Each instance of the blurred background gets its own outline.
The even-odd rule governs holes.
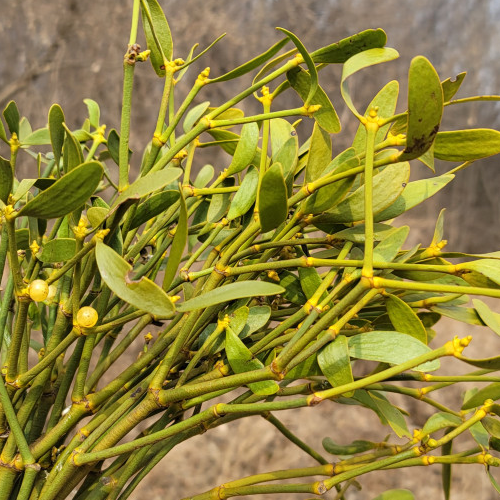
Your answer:
[[[191,68],[181,84],[180,93],[185,93],[203,67],[211,66],[211,76],[220,75],[263,51],[282,37],[275,27],[282,26],[296,33],[308,49],[313,50],[365,29],[381,27],[388,33],[388,45],[401,52],[399,60],[368,69],[355,76],[350,83],[357,108],[362,111],[383,84],[397,78],[401,84],[399,110],[406,109],[406,79],[410,60],[419,53],[429,58],[443,80],[464,71],[469,72],[457,97],[484,94],[500,94],[500,0],[386,0],[375,2],[371,0],[160,0],[174,36],[174,57],[186,57],[192,45],[197,42],[204,48],[224,31],[228,35]],[[42,2],[35,0],[0,0],[0,43],[3,55],[0,59],[0,109],[13,98],[35,129],[45,125],[49,108],[54,101],[62,105],[70,127],[79,128],[88,113],[82,99],[90,97],[101,105],[101,122],[112,128],[119,128],[122,61],[129,35],[132,1],[83,2],[76,0],[53,0]],[[304,466],[308,460],[278,436],[268,423],[254,419],[237,423],[231,428],[218,429],[173,452],[156,470],[153,482],[146,483],[133,498],[148,494],[148,498],[179,498],[240,476],[287,466]],[[459,173],[455,181],[424,205],[406,215],[406,220],[416,224],[415,240],[430,241],[437,215],[442,207],[447,207],[445,233],[451,250],[473,252],[488,252],[500,249],[499,158],[480,161]],[[149,64],[141,64],[136,71],[132,121],[131,146],[137,153],[132,161],[137,168],[143,146],[151,139],[163,86]],[[372,426],[381,427],[369,415],[353,418],[352,409],[336,409],[335,418],[329,416],[333,406],[325,404],[314,410],[304,410],[301,424],[308,422],[311,441],[318,449],[325,434],[320,422],[331,419],[331,437],[340,441],[352,430],[358,439],[372,439]],[[397,471],[369,478],[368,488],[348,498],[368,500],[390,487],[411,487],[419,498],[439,498],[439,469],[431,468],[418,473]],[[494,101],[447,108],[442,130],[482,127],[500,128],[499,105]],[[320,82],[330,96],[340,116],[343,130],[334,140],[335,153],[347,147],[358,124],[345,109],[338,93],[340,67],[330,67],[320,73]],[[467,477],[457,473],[453,499],[495,498],[483,472],[476,467]],[[209,86],[198,96],[197,102],[209,100],[213,106],[225,102],[247,81]],[[245,103],[246,113],[256,113],[261,109],[252,98]],[[432,173],[417,163],[414,176],[428,176]],[[438,173],[452,167],[438,164]],[[293,418],[290,422],[292,430],[300,428]],[[234,432],[240,432],[238,440],[228,439]],[[0,154],[8,155],[2,142]]]

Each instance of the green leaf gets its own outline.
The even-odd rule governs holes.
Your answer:
[[[182,173],[181,169],[173,167],[169,167],[162,170],[150,173],[143,177],[141,177],[134,182],[118,196],[112,206],[115,207],[130,199],[138,200],[148,195],[157,190],[161,189],[175,181]]]
[[[343,67],[343,71],[341,81],[341,93],[344,100],[349,108],[356,116],[360,116],[355,107],[352,101],[347,83],[347,79],[355,73],[367,67],[396,59],[399,55],[395,49],[389,48],[374,48],[362,52],[355,55],[346,61]]]
[[[333,455],[341,456],[352,455],[364,452],[373,449],[377,448],[377,443],[372,442],[363,440],[354,440],[351,444],[347,445],[340,445],[335,443],[331,438],[327,437],[322,440],[323,449],[329,453]]]
[[[355,180],[355,176],[351,176],[337,181],[321,188],[308,197],[306,204],[306,212],[314,214],[327,211],[336,206],[345,196],[351,188]],[[331,161],[322,172],[322,176],[329,174],[334,175],[339,174],[357,167],[360,165],[359,157],[355,156],[355,151],[352,147],[343,152]]]
[[[356,54],[370,49],[384,47],[387,40],[387,36],[383,30],[379,28],[374,30],[370,29],[361,32],[319,49],[310,54],[315,63],[344,63],[350,58]]]
[[[41,128],[36,130],[23,139],[22,144],[23,147],[37,145],[44,145],[51,144],[50,134],[48,128]]]
[[[380,393],[376,391],[370,391],[371,398],[376,404],[380,412],[390,426],[399,437],[411,437],[411,435],[406,424],[403,414],[394,406]]]
[[[458,74],[455,78],[455,80],[451,80],[451,78],[446,79],[441,83],[443,92],[443,98],[444,102],[450,101],[459,89],[466,75],[466,71]]]
[[[310,55],[300,40],[296,35],[289,31],[283,28],[276,28],[285,33],[292,41],[297,48],[307,66],[309,75],[310,77],[309,88],[307,96],[304,100],[304,105],[307,106],[310,104],[318,88],[318,76],[315,64]]]
[[[82,164],[63,176],[48,188],[37,195],[24,206],[16,215],[27,215],[39,218],[46,219],[56,218],[66,215],[82,206],[94,192],[99,184],[103,173],[103,167],[98,161],[91,161]],[[57,203],[53,202],[57,199]]]
[[[436,223],[432,241],[430,246],[433,246],[438,244],[443,241],[444,231],[444,220],[445,210],[447,209],[442,209],[440,212]]]
[[[314,119],[325,131],[331,133],[339,133],[341,128],[338,116],[329,98],[322,88],[318,85],[317,89],[309,103],[311,105],[319,105],[322,107],[312,115]],[[304,102],[308,97],[311,86],[311,76],[303,69],[298,67],[287,72],[287,78],[291,86],[299,95]]]
[[[499,484],[491,473],[490,471],[490,467],[488,466],[486,469],[487,474],[490,481],[492,485],[498,494],[500,494],[500,486]]]
[[[98,241],[95,252],[96,260],[102,279],[106,284],[118,297],[140,310],[144,310],[153,315],[161,317],[171,317],[176,310],[169,296],[157,285],[152,281],[145,277],[137,281],[131,279],[132,266],[111,248],[103,243]]]
[[[446,186],[455,176],[450,174],[409,182],[400,195],[393,203],[384,210],[374,216],[374,220],[378,222],[392,219],[402,214],[431,197]]]
[[[498,439],[500,439],[500,422],[498,419],[486,416],[481,422],[483,426],[490,435]]]
[[[469,430],[474,440],[485,450],[489,450],[489,435],[488,433],[482,424],[482,422],[477,422],[471,426]]]
[[[394,80],[384,86],[373,99],[367,108],[366,114],[373,108],[378,108],[378,117],[385,118],[391,117],[394,113],[396,108],[399,91],[399,82]],[[358,155],[359,154],[364,153],[366,146],[366,127],[360,123],[352,145]],[[387,124],[379,128],[375,137],[375,145],[383,141],[391,124]]]
[[[266,325],[271,315],[271,308],[268,306],[255,306],[250,308],[246,322],[239,336],[240,338],[244,338],[257,331]]]
[[[318,363],[323,373],[331,385],[335,387],[351,384],[354,380],[350,363],[349,350],[347,338],[343,335],[339,335],[336,339],[325,346],[320,352],[317,357]],[[355,391],[352,391],[342,394],[346,397],[351,397]]]
[[[229,302],[237,299],[250,297],[276,295],[284,292],[283,287],[275,284],[259,281],[242,281],[229,284],[215,289],[205,294],[199,295],[191,299],[177,305],[177,310],[181,312],[185,312],[198,309],[204,309],[217,304]]]
[[[415,358],[431,351],[431,349],[421,342],[409,335],[403,333],[391,331],[375,331],[356,335],[349,338],[349,348],[350,356],[354,358],[376,361],[397,365]],[[432,371],[438,369],[440,364],[438,359],[413,368],[411,370],[420,371]]]
[[[180,195],[180,208],[179,217],[172,243],[169,253],[162,286],[164,290],[168,290],[177,272],[178,266],[181,261],[187,241],[188,231],[188,214],[186,205],[182,190],[182,187],[179,187]]]
[[[427,421],[422,429],[422,431],[425,435],[429,435],[442,429],[450,427],[454,428],[463,423],[462,419],[455,415],[447,413],[441,412],[432,415]]]
[[[432,146],[440,125],[443,111],[443,93],[439,76],[430,62],[424,56],[417,56],[411,62],[409,73],[408,94],[408,116],[406,140],[406,147],[400,156],[400,160],[409,160],[417,158],[423,154]]]
[[[448,306],[445,304],[441,306],[437,305],[431,308],[432,311],[442,315],[464,323],[474,325],[483,326],[483,322],[478,314],[475,309],[471,308],[462,307],[453,305]]]
[[[410,165],[406,162],[390,165],[373,177],[373,210],[376,221],[382,220],[376,215],[393,204],[404,190],[410,174]],[[364,206],[365,186],[363,185],[332,209],[324,214],[317,216],[313,220],[318,222],[341,223],[354,222],[364,220],[365,213]]]
[[[96,207],[90,207],[87,211],[87,217],[89,221],[94,229],[98,227],[105,221],[109,214],[109,208],[100,207],[94,206]]]
[[[365,224],[358,224],[354,226],[335,233],[335,239],[350,241],[356,243],[365,243]],[[376,223],[373,225],[374,237],[374,241],[379,241],[385,239],[390,233],[394,232],[394,227],[387,224]]]
[[[31,125],[26,117],[22,117],[19,123],[19,140],[22,144],[24,142],[25,138],[32,134],[32,129]]]
[[[484,259],[480,260],[473,261],[457,264],[457,270],[470,270],[475,271],[482,274],[491,280],[498,285],[500,285],[500,261],[493,259]]]
[[[270,130],[270,140],[272,157],[274,160],[278,153],[283,147],[291,138],[295,138],[298,142],[297,134],[295,129],[290,122],[284,119],[280,118],[277,118],[269,120]]]
[[[239,135],[233,132],[227,130],[219,129],[210,129],[206,132],[211,135],[217,142],[213,144],[218,144],[225,152],[232,156],[235,154],[236,147],[239,143],[240,137]],[[260,163],[261,152],[260,148],[257,148],[253,157],[248,164],[259,165]],[[243,169],[246,167],[242,167],[242,171]]]
[[[9,140],[8,140],[3,122],[0,117],[0,139],[6,143],[7,144],[9,144]]]
[[[492,358],[475,359],[467,358],[460,355],[456,355],[457,358],[466,363],[476,367],[491,370],[500,370],[500,356],[490,357]]]
[[[305,183],[311,182],[319,178],[327,166],[331,163],[332,147],[330,134],[317,125],[319,124],[316,121],[312,133],[308,160],[305,172]]]
[[[391,489],[393,490],[388,490],[383,493],[372,500],[416,500],[412,492],[408,490],[404,489]]]
[[[19,111],[15,102],[11,100],[4,109],[3,114],[9,130],[11,134],[16,133],[19,139],[19,128],[20,116]]]
[[[158,76],[165,77],[165,62],[172,60],[173,50],[173,43],[170,28],[163,12],[157,0],[141,0],[142,21],[148,48],[151,52],[150,57],[152,65]]]
[[[251,166],[248,170],[242,182],[231,203],[227,217],[228,220],[233,220],[243,215],[251,208],[255,201],[257,192],[259,175],[258,171],[255,167]]]
[[[427,333],[425,328],[418,316],[412,308],[397,296],[390,294],[386,294],[386,302],[387,312],[391,321],[391,322],[396,330],[410,335],[425,344],[427,344]]]
[[[212,165],[206,164],[201,168],[196,177],[192,185],[197,188],[204,188],[210,181],[214,177],[215,171]]]
[[[108,135],[107,141],[107,145],[109,153],[114,162],[119,166],[119,147],[120,139],[119,135],[115,129],[111,129]],[[129,155],[129,161],[132,153],[129,147],[128,157]]]
[[[494,312],[482,301],[478,299],[473,299],[473,304],[482,321],[498,335],[500,335],[500,314]]]
[[[226,345],[225,349],[229,363],[232,369],[236,374],[243,373],[260,369],[264,367],[263,363],[257,359],[253,357],[251,353],[235,333],[228,326],[226,329]],[[265,381],[248,384],[248,386],[252,392],[258,395],[271,395],[276,393],[279,389],[279,385],[274,380]]]
[[[271,58],[289,42],[288,37],[276,43],[266,51],[236,68],[216,78],[209,80],[209,83],[214,83],[222,81],[227,81],[241,76],[253,70]]]
[[[265,173],[262,179],[258,200],[258,206],[261,228],[264,233],[276,228],[287,219],[288,211],[288,205],[287,190],[281,164],[275,162]]]
[[[476,392],[473,396],[466,400],[462,406],[461,410],[467,410],[482,406],[487,399],[491,399],[494,401],[500,399],[500,382],[494,382]]]
[[[230,328],[234,333],[239,336],[243,329],[248,319],[249,313],[249,308],[246,306],[242,306],[237,309],[233,312],[228,315]]]
[[[231,193],[224,193],[220,194],[216,194],[212,195],[207,215],[207,222],[216,222],[220,220],[226,213],[229,207],[230,203]],[[235,178],[227,178],[222,181],[221,187],[230,187],[234,186],[235,182]]]
[[[254,122],[243,125],[240,138],[234,152],[233,158],[227,170],[226,175],[229,176],[244,170],[249,164],[253,162],[257,148],[259,137],[259,129],[257,123]]]
[[[180,196],[179,190],[167,190],[154,194],[143,202],[139,204],[130,225],[130,229],[133,229],[152,219],[158,215],[164,212],[178,200]]]
[[[6,205],[8,202],[8,198],[12,191],[14,178],[13,171],[10,161],[0,156],[0,198]]]
[[[16,241],[18,250],[28,250],[31,243],[29,235],[29,229],[27,228],[22,228],[20,229],[16,229]]]
[[[204,115],[210,104],[210,101],[205,101],[190,109],[188,113],[187,113],[183,123],[183,129],[185,133],[189,132],[193,127],[198,120]]]
[[[434,156],[439,159],[449,161],[459,161],[457,162],[469,161],[492,156],[500,153],[500,132],[492,129],[465,129],[467,130],[444,131],[437,134],[434,146]]]
[[[76,251],[76,240],[72,238],[56,238],[58,239],[51,240],[44,244],[41,251],[37,256],[40,261],[46,263],[63,262],[68,260],[74,256]]]
[[[68,173],[79,165],[81,165],[84,161],[82,150],[80,144],[66,125],[64,122],[62,125],[66,132],[63,148],[63,168],[65,173]]]
[[[298,271],[300,284],[303,292],[307,299],[311,298],[321,284],[322,281],[319,275],[317,270],[314,268],[299,268]],[[326,296],[326,291],[320,299],[321,302]]]
[[[100,115],[100,109],[98,103],[91,99],[87,98],[82,101],[86,104],[88,110],[90,123],[95,129],[99,129]]]

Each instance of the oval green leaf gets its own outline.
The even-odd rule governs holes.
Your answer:
[[[243,215],[251,208],[255,201],[256,197],[259,177],[258,170],[254,167],[250,167],[247,172],[242,182],[231,203],[227,217],[228,220],[233,220]]]
[[[386,297],[386,302],[387,312],[392,323],[395,329],[400,332],[405,333],[415,338],[421,342],[427,345],[427,331],[419,318],[413,309],[405,302],[395,295],[387,294]]]
[[[470,161],[495,155],[500,153],[500,132],[492,129],[465,129],[467,130],[444,131],[437,134],[434,146],[434,156],[439,159],[449,161]]]
[[[258,200],[258,206],[261,228],[264,233],[276,228],[285,220],[288,214],[288,207],[287,190],[281,164],[275,162],[264,175],[261,183]]]
[[[257,123],[254,122],[243,125],[240,138],[234,152],[233,158],[227,170],[226,175],[229,176],[239,172],[246,168],[254,159],[257,148],[259,137],[259,129]]]
[[[69,260],[75,255],[76,247],[76,240],[72,238],[59,238],[57,239],[51,240],[44,244],[41,251],[37,256],[40,261],[46,263],[63,262]]]
[[[318,363],[323,373],[333,388],[352,383],[354,379],[350,362],[349,349],[347,338],[343,335],[339,335],[336,339],[325,346],[320,352],[317,357]],[[354,391],[343,393],[344,397],[351,397]]]

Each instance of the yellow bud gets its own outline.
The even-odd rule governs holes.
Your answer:
[[[37,302],[46,300],[49,293],[49,285],[44,280],[38,279],[31,282],[29,286],[29,294],[32,300],[37,301]]]
[[[82,327],[86,328],[90,328],[94,326],[97,322],[98,318],[98,314],[96,310],[90,306],[86,306],[79,309],[76,320],[77,324]]]

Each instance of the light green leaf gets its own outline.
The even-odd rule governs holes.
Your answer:
[[[412,492],[408,490],[404,489],[391,489],[393,490],[388,490],[383,493],[372,500],[416,500]]]
[[[311,182],[319,178],[327,166],[331,163],[332,147],[330,134],[318,126],[318,122],[315,122],[311,138],[311,143],[309,151],[309,155],[305,171],[305,182]]]
[[[207,214],[207,222],[216,222],[220,220],[226,213],[229,207],[230,203],[231,193],[223,193],[221,194],[216,194],[212,195],[210,203]],[[222,181],[221,187],[230,187],[234,186],[235,182],[235,178],[227,178]]]
[[[243,170],[254,161],[256,151],[259,138],[259,129],[257,124],[254,122],[243,125],[240,138],[234,152],[233,158],[227,170],[226,175],[229,176],[239,172]]]
[[[171,60],[173,55],[173,42],[169,26],[164,14],[157,0],[141,0],[142,21],[148,48],[151,52],[150,57],[152,65],[158,76],[165,77],[165,63]]]
[[[89,221],[93,228],[99,227],[105,220],[109,214],[109,208],[102,207],[98,206],[93,206],[95,207],[90,207],[87,211],[87,217]]]
[[[335,233],[335,238],[341,240],[351,241],[355,243],[364,243],[365,239],[365,224],[358,224],[354,226]],[[375,223],[373,226],[374,237],[374,241],[378,241],[382,240],[387,237],[390,233],[394,232],[394,227],[387,224]]]
[[[410,174],[410,165],[407,162],[390,165],[373,177],[373,211],[375,215],[375,220],[379,221],[377,214],[381,212],[393,204],[404,190]],[[363,185],[353,193],[328,212],[318,216],[312,220],[319,222],[338,223],[354,222],[364,220],[365,213],[364,206],[365,186]]]
[[[88,111],[89,115],[89,119],[91,126],[97,129],[99,128],[100,116],[100,109],[98,103],[91,99],[87,98],[82,101],[86,104]]]
[[[84,160],[82,150],[80,144],[66,125],[64,122],[62,125],[66,132],[63,148],[63,168],[65,173],[69,172],[78,166],[82,164]]]
[[[66,215],[82,206],[88,198],[92,195],[99,184],[103,173],[103,167],[99,162],[91,161],[82,164],[75,168],[58,180],[48,188],[37,195],[24,206],[16,215],[27,215],[39,218],[48,219],[60,217]],[[57,203],[53,202],[57,199]]]
[[[446,208],[445,210],[444,208],[440,211],[436,224],[432,241],[430,246],[433,246],[438,244],[443,241],[444,229],[444,217]]]
[[[352,455],[364,452],[373,449],[377,448],[377,443],[372,442],[363,440],[354,440],[351,444],[347,445],[340,445],[334,442],[331,438],[327,437],[322,440],[322,443],[324,450],[333,455],[341,456]]]
[[[394,80],[384,86],[373,99],[367,108],[366,115],[373,108],[378,108],[378,116],[382,118],[387,118],[392,116],[395,112],[399,91],[399,85],[398,81]],[[352,145],[357,154],[364,153],[366,146],[366,129],[364,125],[360,123]],[[375,145],[383,141],[391,124],[387,124],[379,128],[375,137]]]
[[[350,356],[355,358],[382,362],[397,365],[415,358],[431,351],[431,349],[421,342],[414,338],[403,333],[391,331],[374,331],[353,336],[349,338],[349,348]],[[412,368],[412,370],[419,371],[433,371],[439,368],[439,360],[434,360]]]
[[[498,285],[500,285],[500,261],[495,259],[483,259],[479,260],[457,264],[457,269],[462,270],[470,270],[475,271],[482,274],[494,282]]]
[[[266,51],[240,66],[216,78],[209,80],[209,83],[214,83],[222,81],[227,81],[232,79],[237,78],[251,71],[259,66],[271,58],[289,42],[289,38],[284,38],[286,39],[281,40],[272,46]]]
[[[459,89],[466,75],[466,72],[462,72],[457,75],[453,81],[449,78],[441,82],[442,87],[443,91],[443,98],[444,102],[450,101]]]
[[[467,324],[483,326],[483,322],[478,314],[475,309],[471,308],[462,307],[453,305],[447,306],[446,304],[440,305],[432,306],[431,310],[445,316]]]
[[[281,118],[277,118],[269,120],[270,128],[270,140],[272,157],[274,160],[278,153],[282,148],[291,138],[295,138],[298,143],[297,134],[294,127],[292,127],[292,124],[286,120]]]
[[[495,401],[500,399],[500,382],[494,382],[483,388],[477,392],[463,403],[461,410],[467,410],[482,406],[487,399],[491,399]]]
[[[16,229],[15,234],[16,232],[16,242],[18,250],[28,250],[29,248],[30,243],[31,245],[29,234],[29,229],[27,228],[22,228],[20,229]]]
[[[167,190],[154,194],[143,202],[139,204],[130,225],[130,229],[133,229],[152,219],[158,215],[164,212],[178,200],[180,196],[179,190]]]
[[[449,427],[454,428],[463,423],[462,419],[458,416],[447,413],[441,412],[432,415],[427,421],[422,429],[422,431],[425,435],[429,435],[442,429],[448,428]]]
[[[474,440],[485,450],[489,450],[489,435],[488,433],[482,424],[482,422],[475,422],[469,429],[470,432]]]
[[[185,312],[198,309],[203,309],[220,303],[224,303],[241,298],[250,297],[276,295],[284,292],[284,288],[275,284],[259,281],[242,281],[229,284],[215,289],[205,294],[200,295],[177,305],[177,310],[181,312]]]
[[[355,107],[352,101],[347,83],[347,79],[355,73],[367,67],[396,59],[399,55],[395,49],[389,48],[373,48],[356,54],[349,59],[344,64],[341,82],[341,93],[344,100],[349,108],[356,116],[360,116]]]
[[[9,144],[9,140],[8,140],[3,122],[0,117],[0,139],[6,143],[7,144]]]
[[[498,419],[491,417],[486,416],[481,422],[482,424],[488,433],[492,436],[498,439],[500,439],[500,422]]]
[[[443,94],[440,79],[432,64],[423,56],[417,56],[411,62],[409,73],[408,94],[408,117],[406,139],[406,147],[400,156],[400,160],[409,160],[417,158],[423,154],[432,146],[440,125],[443,111]]]
[[[373,255],[374,262],[392,262],[396,257],[407,238],[410,230],[409,226],[402,226],[383,238],[381,242],[374,248]]]
[[[188,213],[181,186],[179,187],[180,195],[180,208],[179,217],[174,236],[170,249],[166,266],[162,288],[166,291],[168,290],[177,272],[178,267],[181,261],[187,241],[188,233]]]
[[[145,277],[137,281],[131,279],[132,266],[113,250],[113,249],[101,242],[98,242],[95,251],[97,264],[102,278],[108,287],[120,298],[138,309],[160,317],[171,317],[175,311],[175,307],[168,295],[157,285],[152,281]]]
[[[314,119],[325,131],[331,133],[339,133],[341,128],[338,116],[329,98],[319,84],[316,91],[309,103],[311,105],[319,105],[322,107],[312,115]],[[299,67],[287,72],[287,78],[291,86],[299,95],[304,102],[308,97],[311,86],[311,77],[306,71]]]
[[[488,157],[500,153],[500,132],[492,129],[468,129],[466,130],[460,130],[439,132],[436,137],[434,148],[434,156],[439,159],[449,161],[468,161]]]
[[[249,308],[246,306],[242,306],[237,309],[233,312],[229,314],[229,323],[230,327],[234,334],[239,336],[246,324],[248,319],[249,313]]]
[[[348,342],[344,335],[339,335],[334,341],[327,344],[320,352],[317,357],[318,363],[323,373],[331,385],[334,387],[350,384],[354,381],[350,362]],[[344,397],[351,397],[354,391],[343,393]]]
[[[258,200],[258,207],[261,227],[263,232],[267,232],[278,227],[286,218],[288,214],[288,207],[287,190],[281,164],[275,162],[264,175],[261,183]]]
[[[300,284],[303,292],[307,299],[311,298],[321,284],[322,281],[319,275],[317,270],[314,268],[304,268],[300,267],[298,270]],[[320,301],[326,297],[326,291],[321,297]]]
[[[10,161],[0,156],[0,198],[6,205],[8,202],[8,198],[12,191],[14,178],[13,171]]]
[[[482,301],[478,299],[473,299],[473,304],[482,321],[498,335],[500,335],[500,314],[494,312]]]
[[[217,142],[211,144],[216,144],[220,146],[225,152],[232,156],[235,154],[236,148],[239,143],[240,139],[239,135],[233,132],[227,130],[221,129],[210,129],[206,132],[211,135]],[[247,165],[252,164],[256,166],[260,164],[261,151],[260,148],[257,148],[254,155]],[[237,163],[243,163],[243,159],[246,163],[245,157]],[[243,169],[246,167],[242,167],[242,171]]]
[[[192,185],[197,188],[204,188],[210,181],[214,177],[215,171],[212,165],[206,164],[201,168],[196,177]]]
[[[427,333],[425,328],[418,316],[412,308],[397,296],[390,294],[386,294],[386,302],[387,312],[394,327],[397,331],[410,335],[425,344],[427,344]]]
[[[48,128],[41,128],[36,130],[23,139],[22,144],[23,147],[27,146],[40,145],[44,145],[51,144],[50,134]]]
[[[380,412],[390,426],[399,437],[412,437],[408,429],[406,422],[402,413],[394,406],[380,393],[376,391],[370,391],[371,398],[376,404]]]
[[[253,357],[251,353],[235,333],[228,326],[226,329],[226,345],[225,349],[230,366],[235,373],[243,373],[260,369],[264,367],[263,363],[257,359]],[[251,391],[259,395],[271,395],[276,393],[279,389],[279,385],[274,380],[264,381],[247,384]]]
[[[255,306],[250,308],[246,323],[243,328],[240,334],[239,333],[240,338],[244,338],[257,331],[261,328],[266,325],[271,315],[271,308],[268,306]]]
[[[115,207],[130,199],[138,200],[153,192],[161,189],[175,181],[182,173],[181,169],[173,167],[169,167],[162,170],[150,173],[145,176],[140,178],[134,182],[118,196],[112,206]]]
[[[186,115],[183,124],[183,129],[185,133],[189,132],[193,127],[198,120],[204,115],[210,104],[210,101],[204,101],[191,109]]]
[[[76,240],[72,238],[56,238],[58,239],[51,240],[44,244],[41,251],[37,256],[40,261],[46,263],[63,262],[68,260],[75,255],[76,247]]]
[[[259,174],[257,169],[255,167],[251,166],[248,170],[242,182],[231,203],[227,217],[228,220],[233,220],[243,215],[251,208],[255,201],[257,192]]]
[[[311,57],[315,63],[344,63],[350,58],[356,54],[370,49],[384,46],[387,40],[387,36],[383,30],[379,28],[374,30],[370,29],[361,32],[319,49],[311,53]]]
[[[431,197],[446,186],[455,176],[451,174],[409,182],[404,189],[399,197],[387,208],[374,216],[374,220],[378,222],[392,219],[407,211]]]

